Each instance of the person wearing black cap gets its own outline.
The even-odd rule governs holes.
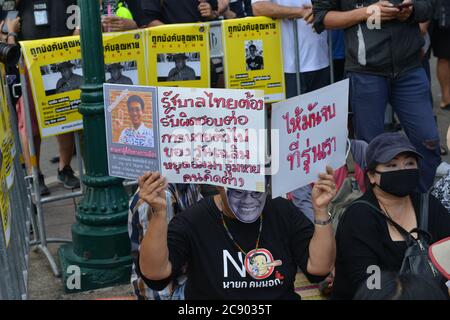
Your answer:
[[[420,172],[418,168],[419,163],[422,159],[422,155],[418,152],[405,135],[397,132],[380,134],[369,145],[366,152],[366,160],[368,169],[367,176],[368,187],[365,194],[348,208],[340,220],[336,235],[337,252],[335,278],[332,299],[352,299],[358,287],[369,281],[375,267],[382,271],[400,272],[407,245],[402,235],[387,219],[389,218],[408,232],[415,228],[420,227],[420,206],[421,194],[415,192],[419,183]],[[450,216],[447,211],[437,199],[430,195],[428,210],[428,230],[434,242],[450,236]]]
[[[107,71],[111,74],[111,78],[105,82],[112,84],[116,84],[133,85],[132,79],[122,74],[122,72],[123,66],[119,63],[113,63],[107,67]]]
[[[70,91],[80,89],[83,82],[83,77],[77,74],[73,73],[73,67],[75,66],[71,61],[67,61],[59,64],[57,68],[61,74],[61,78],[57,81],[56,88],[56,93],[61,93]]]
[[[196,75],[194,69],[186,65],[186,60],[189,58],[184,54],[176,54],[172,56],[175,63],[175,67],[170,70],[168,76],[167,81],[179,81],[194,80],[196,79]]]

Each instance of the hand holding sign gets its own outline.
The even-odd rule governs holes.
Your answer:
[[[333,169],[328,165],[326,168],[327,173],[323,173],[319,174],[319,179],[314,185],[312,192],[312,202],[315,214],[327,214],[327,210],[328,206],[331,201],[336,195],[337,191],[336,186],[334,179],[334,173]]]
[[[167,188],[167,182],[165,178],[161,176],[159,172],[152,173],[148,172],[139,178],[139,185],[140,189],[139,194],[140,198],[150,205],[153,210],[157,212],[165,212],[167,204],[166,201],[165,189]]]

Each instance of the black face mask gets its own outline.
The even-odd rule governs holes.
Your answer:
[[[376,171],[376,173],[380,174],[380,185],[377,186],[385,192],[393,195],[399,197],[404,197],[412,193],[417,187],[419,183],[419,169],[406,169],[404,170],[399,170],[386,172],[382,172]]]

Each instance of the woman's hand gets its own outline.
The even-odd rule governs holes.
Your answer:
[[[337,191],[336,186],[334,179],[334,170],[330,167],[328,165],[326,169],[327,173],[323,173],[319,174],[319,179],[314,185],[312,192],[312,203],[316,218],[322,220],[326,220],[328,217],[328,205],[336,195]]]
[[[166,195],[165,191],[167,187],[167,182],[165,178],[161,176],[159,172],[148,172],[139,178],[139,185],[140,189],[139,194],[140,198],[150,205],[154,212],[166,212],[167,203],[166,202]]]

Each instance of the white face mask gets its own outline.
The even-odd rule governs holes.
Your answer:
[[[256,221],[260,216],[264,208],[266,201],[267,193],[248,191],[233,189],[229,189],[225,189],[229,206],[232,212],[238,220],[244,223],[252,223]]]

